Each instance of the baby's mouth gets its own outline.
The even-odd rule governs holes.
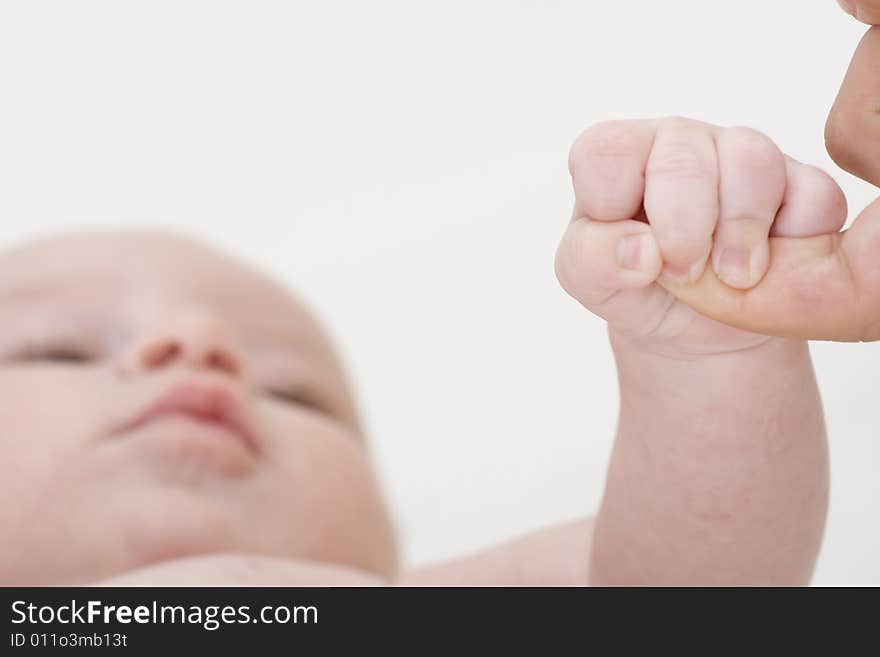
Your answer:
[[[259,451],[255,433],[245,409],[245,405],[238,394],[228,385],[216,380],[206,380],[194,377],[174,383],[149,404],[130,421],[124,424],[119,431],[128,432],[139,429],[158,421],[176,418],[204,425],[212,425],[222,429],[222,433],[241,442],[246,449],[256,455]]]

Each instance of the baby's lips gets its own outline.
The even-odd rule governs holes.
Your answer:
[[[249,417],[244,403],[232,388],[219,382],[202,380],[192,378],[181,380],[163,388],[163,392],[120,428],[119,432],[124,432],[134,430],[164,416],[175,415],[186,415],[198,421],[220,425],[239,438],[249,451],[258,453],[257,436]]]

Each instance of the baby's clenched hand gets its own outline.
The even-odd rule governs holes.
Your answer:
[[[569,163],[575,194],[574,214],[555,259],[557,274],[567,292],[619,331],[689,354],[741,349],[763,341],[764,337],[731,328],[700,315],[670,294],[668,288],[687,300],[685,291],[701,287],[695,283],[711,280],[735,294],[743,294],[761,282],[771,265],[771,236],[802,238],[836,233],[846,220],[846,200],[836,183],[823,172],[785,156],[769,138],[749,128],[723,128],[692,120],[668,119],[606,122],[587,129],[572,147]]]

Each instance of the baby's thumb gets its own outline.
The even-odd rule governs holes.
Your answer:
[[[638,221],[603,222],[586,219],[576,219],[570,222],[557,251],[555,263],[556,274],[563,288],[573,297],[588,308],[595,308],[620,290],[642,288],[654,282],[660,273],[662,262],[659,249],[649,225]]]

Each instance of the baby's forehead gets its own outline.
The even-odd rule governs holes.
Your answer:
[[[88,306],[93,312],[120,313],[126,309],[139,320],[150,322],[174,312],[176,308],[198,307],[209,311],[238,328],[270,337],[277,333],[279,338],[291,337],[317,343],[323,342],[323,331],[302,304],[284,287],[263,273],[220,251],[190,239],[163,232],[142,230],[84,233],[61,236],[30,243],[0,254],[0,306],[13,302],[34,308],[46,304]]]
[[[49,283],[75,274],[94,278],[96,274],[113,274],[129,283],[137,282],[138,277],[156,281],[181,279],[177,282],[197,281],[206,277],[225,283],[232,281],[267,287],[275,287],[268,279],[224,253],[186,238],[158,231],[107,232],[79,233],[32,242],[7,251],[0,255],[0,266],[6,280]]]

